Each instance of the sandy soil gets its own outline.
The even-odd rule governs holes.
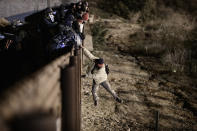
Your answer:
[[[114,50],[106,51],[104,48],[99,50],[95,49],[93,53],[97,56],[103,57],[110,68],[109,81],[112,87],[123,100],[124,102],[120,104],[115,101],[106,90],[101,87],[99,89],[98,94],[100,98],[99,103],[97,107],[94,106],[91,91],[92,79],[83,79],[82,92],[82,129],[86,131],[145,131],[154,130],[155,126],[155,122],[156,112],[159,111],[159,130],[164,131],[197,131],[197,88],[193,86],[189,79],[190,78],[180,76],[167,74],[157,75],[145,68],[148,64],[153,65],[157,68],[162,68],[158,61],[150,58],[152,61],[145,61],[144,58],[135,58],[126,54],[122,54]],[[127,39],[129,34],[140,29],[140,26],[129,23],[126,23],[120,20],[101,19],[100,22],[105,23],[108,30],[106,37],[107,43],[112,43],[113,39],[117,43]],[[84,71],[87,69],[84,65]]]

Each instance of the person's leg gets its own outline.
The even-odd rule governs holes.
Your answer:
[[[110,85],[108,81],[105,81],[101,83],[102,86],[115,98],[117,98],[117,96],[114,90],[112,90]]]
[[[112,90],[109,82],[107,81],[105,81],[100,84],[112,95],[117,102],[122,103],[122,101],[117,95],[114,90]]]
[[[94,103],[95,107],[97,104],[98,98],[97,91],[99,87],[99,84],[96,84],[94,80],[93,79],[92,92]]]

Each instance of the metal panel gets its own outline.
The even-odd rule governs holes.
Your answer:
[[[81,60],[80,51],[81,50],[75,50],[75,56],[71,56],[70,59],[70,65],[61,71],[61,81],[62,99],[62,131],[68,131],[66,130],[73,131],[80,131],[81,125],[81,88],[80,90],[81,82],[80,78],[81,74],[81,63],[80,58]]]

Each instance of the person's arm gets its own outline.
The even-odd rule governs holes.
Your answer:
[[[92,72],[91,71],[87,71],[86,75],[84,76],[87,78],[93,78],[93,79],[97,77],[98,74],[92,74]]]
[[[93,62],[91,65],[89,65],[86,71],[86,74],[81,76],[84,78],[93,78],[92,69],[93,71],[94,66]]]
[[[49,27],[53,27],[57,25],[57,23],[55,22],[53,23],[48,20],[45,18],[44,19],[44,23],[47,27],[51,28]]]
[[[91,60],[99,59],[99,58],[95,56],[88,50],[84,47],[82,45],[83,51],[84,49],[84,54]]]

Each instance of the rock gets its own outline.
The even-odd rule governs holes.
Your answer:
[[[89,23],[91,23],[91,25],[94,21],[94,15],[90,15],[89,19]]]
[[[88,91],[84,91],[84,95],[90,96],[90,92]]]
[[[115,82],[117,80],[115,78],[111,78],[111,82]]]

